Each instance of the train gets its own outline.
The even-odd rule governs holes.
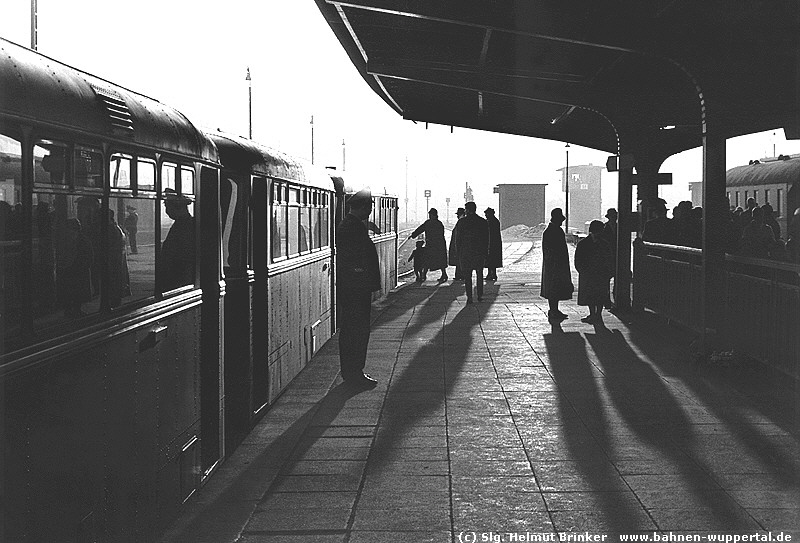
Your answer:
[[[238,136],[201,130],[175,108],[0,38],[0,379],[2,383],[2,541],[153,541],[172,523],[185,503],[204,485],[317,351],[337,331],[335,226],[346,211],[348,195],[361,187],[348,187],[343,173],[325,169]],[[397,197],[376,194],[371,230],[381,261],[384,293],[397,284]]]

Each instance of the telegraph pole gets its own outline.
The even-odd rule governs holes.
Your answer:
[[[565,181],[565,233],[569,234],[569,196],[570,190],[569,183],[570,179],[569,174],[569,143],[566,143],[566,158]]]
[[[253,136],[252,127],[252,92],[251,75],[249,67],[247,67],[246,81],[248,82],[249,112],[249,137],[252,141]]]
[[[31,0],[31,49],[37,52],[38,48],[38,0]]]

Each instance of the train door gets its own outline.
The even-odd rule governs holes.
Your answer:
[[[252,397],[252,414],[257,417],[267,405],[269,400],[269,373],[268,360],[269,356],[268,325],[268,265],[270,257],[269,231],[272,218],[270,209],[270,181],[263,177],[254,177],[252,185],[252,203],[250,208],[252,231],[250,238],[252,246],[252,263],[254,279],[252,294],[252,305],[253,361],[251,393]]]

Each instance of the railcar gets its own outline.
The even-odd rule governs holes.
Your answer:
[[[229,446],[235,446],[274,400],[334,332],[334,227],[336,194],[332,180],[325,170],[238,136],[211,133],[210,137],[217,147],[222,165],[221,198],[223,233],[223,266],[226,286],[224,339],[226,355],[225,375],[226,391],[225,399],[227,438]]]
[[[168,522],[223,457],[221,387],[222,350],[219,336],[223,298],[217,222],[218,197],[219,167],[216,146],[181,113],[157,101],[0,39],[0,318],[0,378],[2,389],[2,522],[0,539],[7,541],[145,541]],[[167,238],[174,221],[164,209],[169,196],[177,197],[183,210],[181,244]]]

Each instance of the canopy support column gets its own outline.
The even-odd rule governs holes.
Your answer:
[[[629,311],[631,307],[631,234],[633,230],[632,197],[632,165],[618,171],[618,195],[617,252],[613,293],[616,308],[621,311]]]
[[[703,117],[703,208],[702,235],[702,287],[701,294],[702,354],[710,354],[713,338],[719,332],[723,324],[723,315],[725,299],[725,287],[724,264],[728,207],[726,195],[726,138],[715,130],[713,123],[709,124],[707,111],[708,105],[706,101]]]

